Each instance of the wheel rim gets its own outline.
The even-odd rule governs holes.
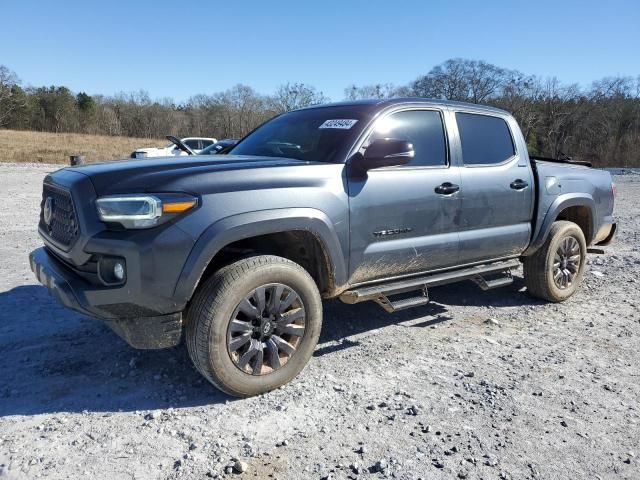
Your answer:
[[[263,375],[271,373],[281,368],[294,356],[305,331],[306,315],[304,305],[298,293],[291,287],[278,283],[260,286],[243,298],[234,311],[227,333],[227,348],[229,355],[236,367],[245,373],[253,375]]]
[[[555,285],[562,290],[570,288],[573,284],[579,272],[581,261],[581,251],[579,243],[575,238],[570,236],[562,240],[555,253],[553,268],[553,277]]]

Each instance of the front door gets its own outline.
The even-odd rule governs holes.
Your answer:
[[[460,179],[459,168],[450,164],[449,142],[443,121],[443,112],[436,109],[408,109],[388,113],[377,120],[362,148],[376,138],[391,138],[411,141],[416,155],[410,163],[396,167],[386,167],[370,170],[364,175],[349,175],[350,224],[351,238],[350,251],[350,283],[354,284],[406,275],[455,265],[458,260],[458,226],[460,205],[459,192]],[[350,161],[357,162],[357,154]]]

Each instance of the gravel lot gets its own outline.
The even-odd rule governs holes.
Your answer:
[[[0,477],[19,478],[318,478],[502,478],[640,478],[640,175],[615,176],[618,192],[616,214],[621,227],[617,241],[603,256],[591,255],[582,290],[562,305],[546,304],[526,296],[521,277],[510,287],[483,293],[471,282],[431,289],[432,304],[390,316],[374,304],[347,305],[326,301],[323,334],[312,362],[292,384],[257,398],[238,400],[225,396],[200,378],[191,365],[184,347],[159,351],[134,351],[101,323],[60,308],[35,280],[28,266],[27,253],[41,244],[36,231],[42,177],[54,166],[0,164],[0,465]]]

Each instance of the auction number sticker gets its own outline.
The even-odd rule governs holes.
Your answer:
[[[354,119],[331,119],[326,121],[318,127],[321,129],[348,129],[352,128],[352,126],[356,124],[358,120]]]

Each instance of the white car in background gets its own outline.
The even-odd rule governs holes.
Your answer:
[[[135,151],[131,153],[131,158],[145,158],[158,157],[181,156],[188,155],[185,151],[172,142],[164,147],[153,147],[136,149]],[[198,153],[202,150],[216,143],[218,141],[214,138],[192,137],[187,137],[180,140],[194,152]]]

